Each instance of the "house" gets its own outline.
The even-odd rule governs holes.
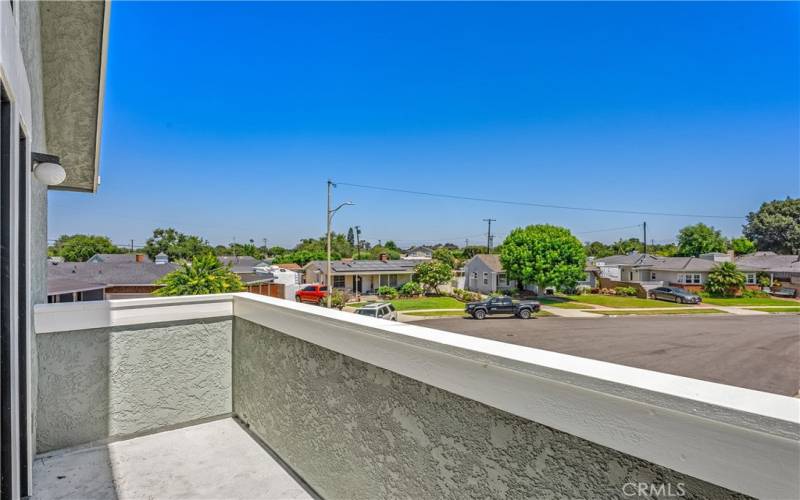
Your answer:
[[[756,252],[756,253],[740,256],[736,258],[736,263],[738,267],[744,267],[758,269],[761,273],[769,274],[771,283],[779,282],[782,287],[787,287],[800,289],[800,255],[782,255],[771,252]]]
[[[433,256],[433,249],[425,246],[417,246],[409,249],[403,254],[401,258],[405,260],[431,260]]]
[[[333,288],[342,289],[350,293],[375,293],[380,286],[398,287],[411,280],[416,266],[420,264],[418,260],[390,260],[384,256],[381,260],[360,260],[344,259],[331,262],[331,280],[327,276],[327,261],[311,261],[304,268],[304,282],[309,283],[331,283]]]
[[[702,291],[710,271],[722,262],[733,262],[733,253],[712,253],[702,254],[698,257],[665,257],[648,254],[633,253],[628,255],[619,255],[597,258],[594,263],[600,271],[600,287],[613,288],[619,286],[632,286],[638,290],[640,296],[645,296],[650,289],[662,286],[678,286],[694,292]],[[747,288],[758,289],[757,278],[758,268],[737,262],[737,267],[745,274]]]
[[[508,281],[499,258],[498,254],[476,254],[464,264],[465,284],[465,288],[471,291],[487,294],[499,291],[503,291],[515,288],[517,283]]]
[[[99,253],[92,256],[85,262],[98,263],[112,263],[135,262],[152,262],[148,256],[142,253],[132,253],[110,254],[103,254]]]
[[[100,262],[96,259],[85,262],[77,262],[49,263],[46,268],[47,276],[47,301],[51,303],[76,301],[147,297],[161,286],[154,283],[167,274],[177,269],[178,265],[167,262],[160,263],[136,259],[115,259],[105,262]],[[100,288],[104,291],[101,295],[96,290]]]
[[[218,260],[225,266],[231,265],[231,271],[237,274],[248,273],[254,273],[256,267],[262,267],[268,264],[263,260],[257,259],[251,256],[218,256]]]

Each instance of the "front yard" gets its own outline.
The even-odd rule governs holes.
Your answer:
[[[768,297],[742,297],[724,298],[703,296],[703,302],[711,305],[730,306],[796,306],[800,307],[800,301],[789,299],[783,299]]]
[[[659,309],[643,310],[593,310],[592,313],[610,316],[641,315],[670,315],[693,314],[728,314],[724,311],[707,308],[698,308],[694,309],[675,309],[663,310]]]
[[[459,309],[463,311],[465,303],[452,297],[446,296],[433,296],[431,297],[407,298],[396,299],[386,301],[392,303],[398,311],[424,310],[427,309]],[[366,302],[346,304],[350,307],[360,307],[366,304]]]
[[[573,304],[577,303],[582,304],[596,305],[614,308],[665,308],[687,306],[670,302],[660,301],[648,299],[643,299],[634,297],[592,294],[587,294],[583,295],[569,295],[564,297],[570,301],[566,304]],[[555,304],[548,304],[559,308],[559,306]],[[575,308],[572,306],[566,306],[569,308]],[[587,310],[592,308],[586,307]]]

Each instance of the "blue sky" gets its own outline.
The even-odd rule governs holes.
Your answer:
[[[487,198],[629,210],[744,216],[763,201],[800,195],[800,9],[796,3],[614,3],[146,3],[116,2],[112,10],[101,163],[102,184],[97,195],[53,191],[50,196],[49,237],[78,232],[110,235],[115,242],[142,244],[155,227],[171,227],[205,237],[215,244],[252,239],[288,246],[325,231],[325,179]],[[485,241],[485,217],[496,218],[497,243],[512,227],[546,222],[570,227],[581,239],[609,241],[640,234],[638,229],[592,232],[648,221],[648,239],[671,241],[679,228],[699,219],[584,212],[437,199],[339,186],[335,200],[356,202],[336,215],[333,228],[339,232],[358,224],[369,241],[393,239],[399,243]],[[740,234],[742,220],[706,219],[729,236]]]

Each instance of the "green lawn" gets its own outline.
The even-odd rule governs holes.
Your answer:
[[[541,297],[534,299],[541,303],[541,304],[554,307],[566,309],[591,309],[590,305],[569,301],[559,300],[547,297]]]
[[[659,315],[694,314],[711,314],[715,313],[728,314],[723,311],[712,309],[698,308],[696,309],[650,310],[615,311],[605,310],[594,310],[593,313],[611,316],[630,315]]]
[[[770,297],[757,297],[747,298],[743,297],[725,298],[711,297],[703,296],[703,302],[709,304],[715,305],[730,306],[796,306],[800,307],[800,303],[790,299],[778,299]]]
[[[464,303],[454,298],[446,296],[439,296],[435,297],[405,298],[388,301],[393,304],[398,311],[433,309],[464,309]],[[346,304],[350,307],[360,307],[366,304],[365,302]]]
[[[565,296],[573,302],[598,305],[616,308],[649,308],[658,307],[656,308],[678,307],[682,305],[669,302],[653,300],[634,297],[612,296],[592,294],[587,294],[583,295],[575,295]]]
[[[771,313],[793,313],[800,312],[800,306],[795,307],[777,308],[755,307],[747,308],[752,310],[761,311]]]

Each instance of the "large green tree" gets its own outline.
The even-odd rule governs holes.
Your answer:
[[[717,265],[709,272],[705,286],[705,290],[710,294],[716,296],[735,296],[745,285],[745,275],[737,269],[734,263],[730,262],[724,262]]]
[[[225,293],[242,291],[243,286],[239,277],[231,271],[229,266],[222,265],[213,253],[209,252],[192,257],[191,262],[184,261],[180,268],[164,276],[155,283],[164,285],[155,291],[154,295],[163,296],[194,295]]]
[[[148,239],[143,249],[151,259],[155,259],[156,255],[163,252],[168,256],[171,261],[188,259],[214,251],[206,241],[197,236],[182,233],[172,228],[158,228],[153,231],[153,236]]]
[[[730,241],[730,249],[734,251],[735,255],[743,255],[755,252],[757,249],[756,244],[744,236],[739,238],[735,238]]]
[[[301,266],[305,266],[308,263],[314,260],[324,260],[328,257],[325,251],[314,251],[300,250],[298,251],[293,251],[281,254],[275,257],[273,263],[278,264],[295,263]]]
[[[459,263],[457,258],[451,250],[445,247],[440,247],[433,250],[432,255],[434,259],[443,262],[447,263],[453,270],[457,267]]]
[[[756,243],[759,251],[771,251],[784,254],[795,254],[800,252],[800,198],[788,198],[784,200],[779,200],[763,203],[757,212],[748,213],[747,221],[743,229],[744,236]]]
[[[63,257],[65,261],[72,262],[84,262],[94,255],[100,253],[124,253],[125,250],[118,248],[107,236],[76,234],[74,235],[63,235],[59,237],[53,245],[50,250],[51,255]]]
[[[572,288],[579,281],[585,277],[585,266],[586,254],[583,245],[568,229],[551,225],[532,225],[524,228],[514,229],[504,240],[500,258],[508,279],[517,281],[518,285],[535,284],[541,287],[553,286],[560,290]]]
[[[728,243],[719,230],[699,222],[698,224],[687,226],[680,230],[678,236],[678,256],[697,256],[701,254],[715,252],[726,252],[728,247]]]
[[[434,290],[437,293],[439,293],[438,288],[441,285],[451,280],[453,276],[453,270],[451,266],[444,262],[433,260],[429,262],[424,262],[420,264],[415,268],[414,281]]]
[[[331,249],[332,259],[338,259],[352,257],[354,248],[349,242],[345,234],[337,233],[332,233],[331,238]],[[293,252],[304,251],[314,253],[327,251],[327,240],[325,235],[318,238],[307,238],[303,239],[295,247]]]

